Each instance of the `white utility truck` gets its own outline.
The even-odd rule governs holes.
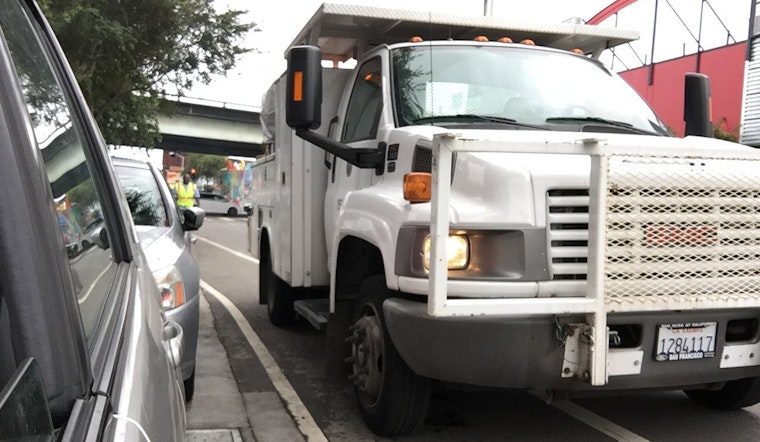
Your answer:
[[[347,367],[364,420],[379,435],[396,435],[411,431],[425,417],[432,382],[525,389],[564,394],[575,391],[661,388],[680,389],[697,402],[717,409],[735,409],[760,402],[760,153],[744,146],[701,136],[711,133],[708,107],[709,85],[702,76],[686,76],[687,137],[675,138],[645,102],[621,79],[596,59],[604,49],[636,39],[636,32],[572,24],[526,25],[484,17],[455,17],[430,13],[324,4],[288,48],[288,70],[268,91],[262,113],[268,151],[253,170],[254,201],[250,225],[251,253],[260,259],[260,303],[266,303],[272,323],[283,326],[300,315],[326,330],[328,369]],[[322,67],[352,57],[358,61],[353,70]]]

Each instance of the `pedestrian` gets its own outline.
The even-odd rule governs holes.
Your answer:
[[[186,173],[183,176],[182,182],[177,182],[175,186],[177,202],[178,206],[183,207],[188,207],[199,206],[199,199],[200,195],[196,185],[191,182],[190,175]]]

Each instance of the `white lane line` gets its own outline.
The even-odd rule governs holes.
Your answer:
[[[309,442],[327,442],[327,439],[293,388],[265,345],[257,335],[241,312],[228,298],[201,279],[201,286],[205,292],[213,296],[224,305],[235,321],[251,347],[261,362],[278,393],[286,405],[300,431]]]
[[[225,251],[243,259],[247,260],[256,264],[259,264],[259,260],[247,254],[242,253],[220,244],[200,236],[196,235],[194,237],[201,241]]]
[[[110,270],[113,265],[113,263],[109,261],[109,265],[102,271],[98,274],[91,284],[88,289],[85,293],[84,296],[78,299],[78,302],[80,305],[84,303],[91,294],[93,290],[101,278]]]
[[[625,442],[648,442],[648,439],[638,435],[568,400],[562,400],[560,401],[553,401],[551,405],[587,425],[597,430],[618,441]]]

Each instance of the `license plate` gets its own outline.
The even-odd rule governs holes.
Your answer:
[[[717,322],[699,322],[695,323],[661,324],[658,328],[657,347],[655,358],[658,361],[692,360],[715,357],[715,353]]]

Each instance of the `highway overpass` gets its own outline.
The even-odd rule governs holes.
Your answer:
[[[255,107],[182,97],[175,101],[162,102],[162,111],[158,118],[158,126],[163,139],[156,147],[168,151],[185,152],[254,157],[262,153],[262,133],[259,109]]]

